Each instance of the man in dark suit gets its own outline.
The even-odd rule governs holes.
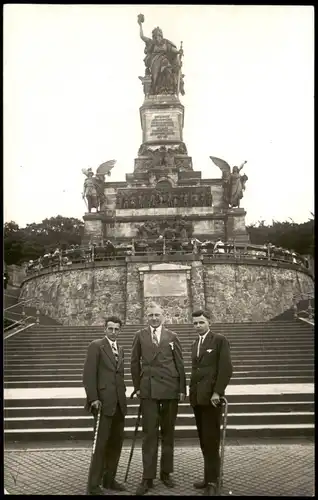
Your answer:
[[[136,391],[141,400],[141,405],[143,428],[143,442],[142,446],[143,468],[143,477],[135,495],[144,495],[153,485],[153,480],[156,476],[158,451],[159,423],[161,431],[161,451],[160,478],[167,487],[173,487],[174,483],[170,475],[173,471],[174,435],[174,431],[178,408],[178,401],[184,401],[186,393],[186,381],[181,346],[177,334],[163,326],[164,318],[162,308],[153,302],[147,310],[149,326],[137,332],[133,342],[131,358],[131,369],[133,384]]]
[[[216,491],[216,484],[218,479],[220,463],[219,451],[220,439],[221,407],[219,407],[220,399],[223,395],[232,375],[232,366],[229,343],[223,335],[212,332],[209,325],[210,316],[208,312],[201,310],[192,313],[194,327],[199,336],[192,346],[192,369],[190,383],[190,403],[193,408],[202,452],[204,459],[204,480],[193,484],[196,489],[205,489],[206,496],[214,496]]]
[[[103,488],[119,491],[125,490],[124,486],[117,482],[115,478],[122,447],[124,434],[124,422],[127,409],[124,378],[124,350],[116,343],[122,324],[121,320],[115,316],[111,316],[105,319],[105,336],[101,339],[95,340],[89,345],[83,372],[83,383],[85,388],[87,399],[85,408],[93,413],[96,426],[97,412],[101,407],[101,416],[95,451],[93,458],[89,480],[89,494],[94,495],[101,495],[105,493]]]

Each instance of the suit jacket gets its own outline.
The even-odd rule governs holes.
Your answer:
[[[198,339],[192,344],[192,369],[190,381],[190,403],[192,406],[201,405],[206,405],[210,404],[210,399],[214,391],[222,396],[232,376],[233,370],[231,359],[229,343],[225,336],[218,334],[213,334],[210,330],[202,345],[199,359],[197,356]]]
[[[178,399],[180,393],[186,394],[186,379],[182,354],[181,344],[176,333],[162,326],[160,342],[158,347],[153,343],[151,333],[150,327],[147,327],[137,332],[133,341],[131,357],[131,371],[133,383],[135,390],[140,390],[140,398],[163,399]]]
[[[127,411],[126,394],[125,396],[126,387],[124,381],[124,352],[122,347],[117,344],[118,348],[118,360],[117,364],[108,340],[105,336],[104,338],[93,341],[88,348],[83,374],[83,384],[85,388],[87,399],[85,407],[89,411],[91,403],[95,400],[100,400],[102,403],[102,414],[109,416],[114,415],[118,402],[124,415]]]

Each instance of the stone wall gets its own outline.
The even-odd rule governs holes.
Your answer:
[[[289,309],[293,304],[293,295],[298,292],[314,292],[314,281],[306,274],[290,269],[268,266],[240,264],[205,264],[204,269],[206,307],[212,313],[212,322],[256,322],[267,321]]]
[[[38,306],[41,313],[46,314],[65,325],[102,325],[105,316],[112,314],[118,315],[121,319],[125,319],[126,299],[126,268],[122,266],[115,266],[111,267],[98,267],[87,269],[80,269],[44,274],[26,281],[22,287],[21,298],[35,300],[30,304],[34,307]]]
[[[33,299],[31,306],[38,307],[41,312],[66,325],[102,325],[106,315],[116,314],[128,324],[141,324],[145,319],[145,314],[148,303],[155,300],[165,308],[168,323],[190,323],[192,311],[199,308],[207,308],[212,313],[212,322],[259,322],[269,320],[289,309],[293,304],[293,296],[314,292],[314,283],[311,277],[291,265],[269,265],[268,261],[230,262],[211,262],[207,259],[202,260],[193,256],[180,257],[172,262],[173,256],[168,261],[159,256],[131,257],[117,264],[96,263],[95,267],[74,269],[42,274],[24,281],[21,292],[21,298]]]

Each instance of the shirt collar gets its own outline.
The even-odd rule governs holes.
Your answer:
[[[156,328],[154,329],[156,329],[156,333],[157,335],[161,335],[162,325],[162,324]],[[154,327],[150,326],[151,332],[152,333],[153,333]]]
[[[105,338],[107,339],[111,346],[112,346],[114,343],[117,348],[117,341],[116,340],[114,341],[110,340],[108,336],[106,334]]]
[[[209,329],[204,335],[198,337],[200,338],[198,339],[202,338],[202,342],[203,342],[210,331]]]

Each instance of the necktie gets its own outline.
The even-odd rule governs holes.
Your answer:
[[[200,335],[197,349],[197,357],[201,356],[200,355],[201,347],[202,349],[203,337],[201,336]]]
[[[112,342],[111,345],[113,353],[115,357],[116,363],[118,362],[118,352],[115,342]]]
[[[152,339],[155,346],[158,346],[159,345],[158,340],[156,333],[156,329],[154,328],[152,332]]]

